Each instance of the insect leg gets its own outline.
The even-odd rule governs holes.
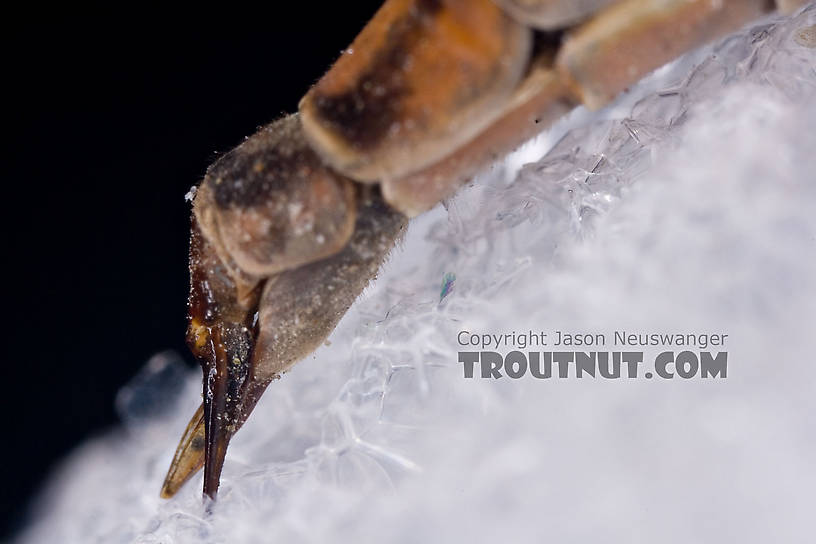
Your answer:
[[[562,28],[576,23],[616,0],[496,0],[505,10],[522,23],[543,30],[552,30]]]
[[[653,70],[692,49],[738,28],[748,22],[758,18],[768,11],[770,3],[764,0],[623,0],[598,13],[590,20],[571,33],[559,53],[556,64],[562,76],[585,105],[594,109],[603,106],[626,88]]]
[[[529,60],[532,31],[511,18],[491,0],[387,0],[381,8],[332,67],[305,96],[299,105],[305,132],[315,148],[333,168],[358,181],[375,182],[404,175],[439,160],[476,135],[496,117],[520,80]]]

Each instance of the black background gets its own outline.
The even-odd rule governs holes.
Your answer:
[[[4,327],[2,387],[2,486],[3,538],[24,522],[30,500],[61,458],[79,443],[117,422],[113,404],[115,393],[155,352],[170,348],[186,354],[184,343],[189,207],[183,197],[216,156],[279,115],[296,109],[299,98],[350,42],[378,6],[378,2],[303,3],[270,12],[235,3],[208,10],[200,5],[185,13],[167,13],[166,8],[141,4],[134,11],[52,9],[46,7],[4,20],[3,45],[4,128],[3,179]]]

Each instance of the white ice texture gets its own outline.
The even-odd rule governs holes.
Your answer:
[[[376,281],[356,303],[325,345],[272,385],[229,449],[217,504],[202,502],[200,474],[172,500],[159,499],[159,488],[181,432],[200,401],[200,377],[186,374],[177,388],[179,366],[169,354],[160,355],[118,398],[127,421],[122,429],[83,445],[70,456],[43,496],[32,523],[19,538],[22,543],[487,542],[814,542],[816,427],[816,55],[813,38],[816,5],[791,18],[769,20],[659,70],[608,109],[592,114],[581,109],[469,185],[454,199],[417,220]],[[461,330],[495,333],[535,330],[728,333],[729,366],[727,379],[464,379],[456,333]],[[441,281],[448,272],[457,275],[452,292],[440,302]]]

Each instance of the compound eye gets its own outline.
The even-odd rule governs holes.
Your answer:
[[[292,115],[269,125],[217,161],[210,169],[196,196],[195,212],[203,231],[244,272],[253,276],[266,277],[334,254],[344,246],[352,234],[355,216],[355,194],[354,183],[329,170],[307,144],[303,137],[297,115]]]

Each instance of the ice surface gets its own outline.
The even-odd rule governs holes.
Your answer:
[[[173,409],[158,417],[143,410],[152,388],[134,385],[119,400],[129,416],[125,428],[77,449],[43,498],[40,514],[19,542],[148,543],[518,541],[585,542],[811,542],[816,446],[813,318],[816,300],[816,51],[800,39],[804,28],[816,24],[816,6],[791,19],[768,21],[664,68],[606,110],[593,114],[580,110],[480,178],[451,201],[417,220],[377,281],[356,304],[324,346],[271,387],[229,450],[217,505],[202,504],[200,475],[169,502],[158,498],[160,484],[181,431],[200,400],[198,375],[187,378]],[[506,332],[527,330],[728,332],[729,374],[726,380],[465,380],[457,356],[456,331]],[[137,383],[149,383],[158,366],[154,365]]]

